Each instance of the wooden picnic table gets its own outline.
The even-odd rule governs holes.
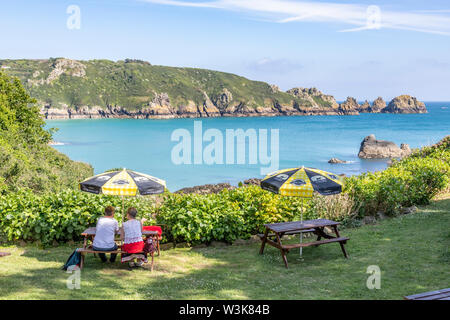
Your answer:
[[[445,288],[447,289],[443,289],[435,291],[428,292],[406,296],[403,298],[406,300],[450,300],[450,288]]]
[[[96,227],[90,227],[82,232],[81,234],[84,238],[83,247],[83,249],[87,249],[89,247],[88,244],[88,240],[90,240],[92,244],[92,242],[95,236],[96,232]],[[158,232],[156,231],[151,231],[143,230],[142,233],[143,236],[154,236],[152,237],[158,236]],[[116,237],[119,236],[120,236],[120,230],[119,228],[119,232],[116,233]]]
[[[96,233],[96,229],[94,226],[83,231],[81,234],[84,238],[83,246],[84,247],[77,251],[81,253],[81,258],[80,269],[82,269],[84,265],[84,259],[86,253],[91,253],[95,255],[99,253],[119,254],[123,253],[119,246],[118,250],[110,251],[99,251],[93,250],[92,245]],[[143,230],[142,233],[143,236],[148,236],[152,237],[156,240],[158,240],[158,231],[153,231]],[[154,255],[152,251],[151,258],[151,269],[153,272],[153,263]],[[120,236],[120,229],[116,234],[116,241],[120,241],[117,237]],[[92,244],[87,244],[89,240]]]
[[[345,257],[348,258],[348,255],[345,249],[344,245],[349,238],[340,236],[338,229],[339,222],[337,222],[325,219],[318,219],[314,220],[297,221],[271,224],[265,224],[265,233],[258,235],[262,241],[260,250],[260,254],[263,254],[266,243],[280,250],[286,268],[288,268],[288,264],[286,254],[292,249],[304,247],[315,246],[336,242],[338,242]],[[317,240],[312,242],[289,244],[283,244],[281,240],[284,235],[291,235],[300,234],[303,233],[313,233],[317,236]],[[334,231],[335,236],[328,234],[325,230],[326,227],[330,228]]]

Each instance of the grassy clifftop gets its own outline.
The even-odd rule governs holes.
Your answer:
[[[272,99],[284,103],[289,103],[293,100],[292,96],[284,92],[274,92],[269,84],[262,82],[254,81],[232,74],[202,69],[155,66],[143,61],[135,60],[128,60],[115,62],[107,60],[78,61],[63,59],[49,59],[47,60],[0,60],[0,64],[5,65],[9,74],[19,77],[33,96],[39,100],[56,106],[60,103],[65,103],[71,106],[83,104],[105,106],[109,104],[114,105],[119,105],[129,108],[139,108],[153,100],[158,93],[166,92],[175,104],[186,104],[190,100],[200,105],[205,100],[203,92],[207,93],[212,100],[216,100],[225,87],[231,92],[234,99],[253,105],[264,105],[266,99]]]
[[[314,109],[312,112],[330,111],[336,113],[338,106],[330,96],[324,96],[319,92],[313,95],[308,94],[296,95],[281,91],[276,87],[263,82],[253,81],[233,74],[202,69],[155,66],[147,62],[138,60],[113,61],[102,60],[79,61],[60,58],[53,58],[44,60],[0,60],[1,68],[9,74],[20,79],[32,97],[36,98],[39,104],[48,108],[69,109],[76,113],[84,107],[104,110],[108,113],[144,112],[153,115],[192,115],[205,113],[206,116],[240,113],[257,113],[261,114],[280,113],[299,113]]]

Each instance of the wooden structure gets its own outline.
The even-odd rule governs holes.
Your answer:
[[[435,291],[428,292],[406,296],[403,298],[406,300],[450,300],[450,288],[445,288],[447,289],[443,289]]]
[[[260,254],[263,254],[266,243],[280,250],[286,268],[288,268],[288,262],[286,256],[287,253],[292,249],[304,247],[315,246],[336,242],[340,244],[341,249],[345,257],[348,258],[348,255],[345,249],[344,245],[350,238],[340,236],[338,229],[339,222],[337,222],[325,219],[316,219],[318,220],[295,221],[291,222],[268,224],[264,225],[266,229],[264,234],[257,235],[261,238],[262,244],[261,242]],[[282,239],[283,236],[288,235],[300,234],[302,233],[313,233],[318,236],[316,241],[305,243],[283,244]],[[325,226],[330,228],[335,232],[335,237],[325,232]]]
[[[85,254],[91,253],[95,255],[100,253],[109,254],[120,254],[125,253],[120,249],[120,245],[117,250],[111,251],[97,251],[92,249],[92,243],[96,233],[96,227],[92,227],[85,230],[81,235],[84,237],[83,248],[76,250],[81,253],[81,258],[80,269],[82,269],[84,265]],[[158,232],[154,231],[147,231],[145,230],[141,233],[146,237],[152,237],[155,241],[159,241],[159,236]],[[151,270],[153,271],[154,258],[154,254],[152,251],[151,256]],[[117,236],[121,233],[117,233],[116,236]]]

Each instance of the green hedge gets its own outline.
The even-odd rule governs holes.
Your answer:
[[[436,145],[432,147],[427,147],[416,151],[410,156],[400,161],[394,161],[393,165],[383,171],[372,173],[367,173],[345,179],[344,192],[349,194],[354,200],[359,216],[374,215],[379,211],[391,215],[399,213],[400,208],[415,205],[421,205],[428,204],[433,197],[440,192],[448,188],[450,179],[450,137],[446,137]]]
[[[293,220],[299,217],[301,200],[297,198],[283,197],[263,190],[258,186],[250,186],[230,190],[226,189],[217,194],[202,195],[192,194],[170,194],[165,197],[164,203],[159,210],[157,218],[158,223],[165,224],[169,230],[169,239],[178,242],[186,241],[193,243],[209,242],[214,240],[231,242],[239,238],[248,238],[252,235],[262,231],[263,224]]]
[[[78,240],[82,231],[89,226],[95,226],[98,217],[102,216],[105,207],[111,205],[116,207],[116,218],[121,220],[121,198],[115,197],[93,195],[69,190],[64,192],[41,195],[37,195],[27,191],[23,191],[0,196],[0,235],[10,241],[20,240],[33,241],[39,241],[46,246],[54,242],[65,242],[69,240]],[[134,206],[149,219],[149,223],[154,223],[155,221],[151,214],[155,211],[153,202],[147,198],[126,198],[124,202],[125,207]]]

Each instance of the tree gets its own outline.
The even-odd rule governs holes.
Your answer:
[[[48,143],[51,139],[51,134],[44,127],[45,123],[40,114],[39,109],[36,105],[36,100],[30,97],[22,85],[18,78],[13,78],[0,71],[0,127],[1,131],[15,132],[28,143]]]

